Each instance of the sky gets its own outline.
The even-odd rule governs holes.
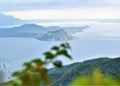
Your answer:
[[[15,16],[15,17],[27,20],[32,19],[72,19],[89,18],[120,18],[120,0],[0,0],[0,13],[4,13],[6,14]]]

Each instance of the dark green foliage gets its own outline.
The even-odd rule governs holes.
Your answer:
[[[55,61],[53,64],[58,67],[62,67],[62,62],[60,61]]]
[[[45,55],[45,59],[51,59],[55,58],[55,55],[50,52],[45,52],[44,55]]]
[[[53,86],[65,86],[69,84],[74,78],[80,75],[85,75],[89,76],[93,73],[92,72],[95,68],[99,68],[102,72],[104,74],[107,76],[110,76],[115,79],[118,78],[119,78],[118,81],[119,79],[120,81],[120,77],[119,77],[120,71],[120,57],[116,58],[101,58],[89,60],[83,62],[79,62],[71,64],[72,65],[67,65],[61,68],[62,69],[53,68],[47,71],[49,71],[49,74],[53,81],[54,81]]]
[[[57,46],[55,46],[51,49],[54,50],[58,51],[59,49],[59,47]]]

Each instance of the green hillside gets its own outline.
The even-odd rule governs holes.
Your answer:
[[[120,72],[120,57],[116,58],[109,58],[105,57],[107,58],[101,58],[89,60],[83,62],[79,62],[64,66],[64,67],[60,69],[56,68],[53,68],[49,70],[49,74],[53,81],[53,86],[65,86],[69,84],[74,78],[80,75],[91,75],[93,69],[94,70],[95,68],[99,68],[102,72],[103,74],[112,76],[113,78],[117,78],[119,76]]]

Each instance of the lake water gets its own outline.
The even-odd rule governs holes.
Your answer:
[[[81,61],[94,58],[105,57],[116,57],[120,56],[120,40],[114,39],[102,39],[92,38],[84,39],[82,38],[74,40],[68,41],[55,41],[57,42],[51,41],[53,42],[47,41],[42,41],[32,38],[0,38],[0,70],[4,71],[5,73],[5,80],[8,80],[11,73],[11,72],[22,68],[22,63],[28,61],[29,61],[35,58],[43,58],[43,52],[47,51],[48,50],[54,45],[59,45],[61,43],[68,42],[72,48],[72,50],[70,52],[71,56],[72,54],[73,59],[72,61],[63,57],[59,57],[63,62],[65,64],[69,64],[74,62]]]

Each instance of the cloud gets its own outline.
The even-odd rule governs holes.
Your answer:
[[[65,8],[63,9],[51,9],[43,10],[45,9],[39,10],[34,10],[16,11],[4,12],[5,14],[12,15],[18,18],[27,20],[31,19],[29,20],[34,19],[74,19],[89,18],[120,18],[120,13],[119,9],[105,8],[73,8],[75,9],[71,8],[67,9]]]
[[[0,0],[0,11],[4,11],[19,10],[24,10],[39,9],[51,9],[66,8],[74,8],[87,7],[85,8],[92,7],[104,7],[102,6],[107,7],[107,6],[110,7],[108,6],[116,7],[120,7],[120,3],[119,0]]]

